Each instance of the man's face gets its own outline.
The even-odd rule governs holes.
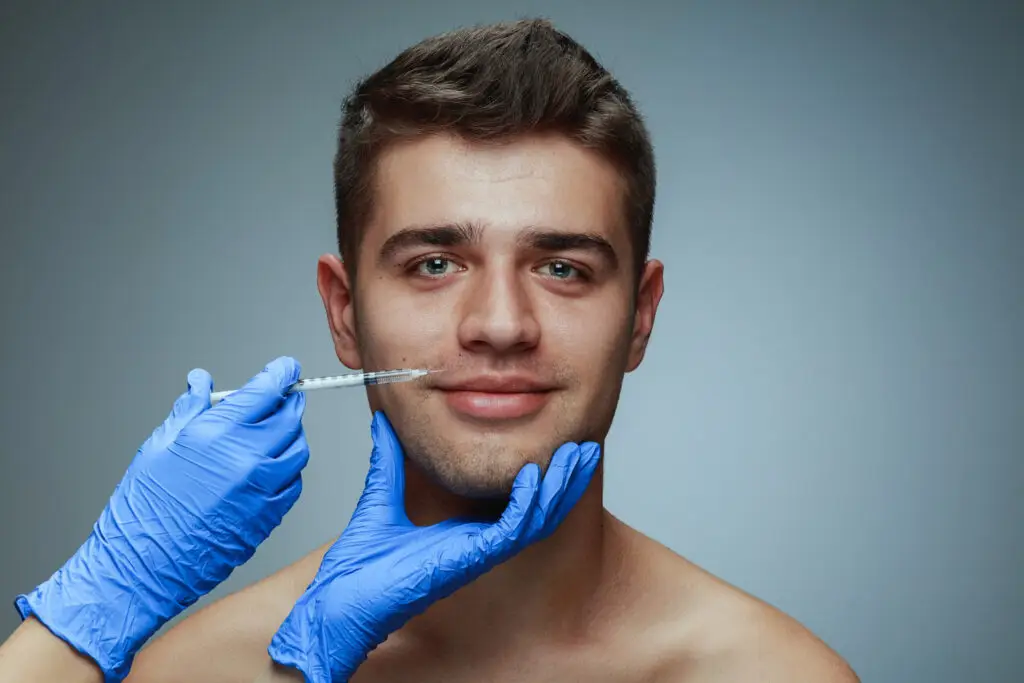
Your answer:
[[[450,492],[479,499],[507,495],[518,471],[529,461],[545,467],[557,447],[568,441],[603,440],[611,424],[624,375],[640,363],[662,291],[661,264],[650,261],[641,275],[639,296],[623,202],[624,184],[612,165],[563,137],[528,138],[489,147],[441,135],[393,145],[378,160],[374,218],[365,231],[357,262],[357,282],[351,284],[338,258],[321,258],[319,282],[331,322],[339,358],[352,369],[426,368],[444,371],[418,381],[369,388],[370,407],[385,411],[410,458]]]

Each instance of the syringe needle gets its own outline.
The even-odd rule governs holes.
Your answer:
[[[354,373],[336,376],[300,379],[288,389],[286,393],[304,392],[321,389],[378,385],[410,381],[432,373],[429,369],[398,369],[394,370],[375,371]],[[216,404],[237,390],[231,390],[211,393],[211,405]]]

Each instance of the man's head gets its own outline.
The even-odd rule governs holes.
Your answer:
[[[346,102],[335,169],[339,247],[345,263],[333,256],[322,257],[317,279],[328,313],[339,359],[350,368],[423,367],[446,370],[420,381],[370,389],[371,408],[385,410],[409,457],[452,493],[478,498],[505,494],[526,461],[546,465],[556,447],[567,441],[603,440],[611,424],[624,374],[641,363],[662,291],[661,264],[647,259],[655,187],[653,153],[642,121],[624,90],[582,47],[544,21],[525,21],[457,31],[423,41],[359,84]]]

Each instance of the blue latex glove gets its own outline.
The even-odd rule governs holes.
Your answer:
[[[240,390],[210,409],[211,375],[200,369],[188,374],[188,391],[177,399],[168,418],[140,448],[86,541],[65,565],[30,594],[17,597],[15,604],[23,619],[35,615],[50,631],[97,662],[107,682],[124,679],[139,648],[165,623],[227,578],[234,569],[249,559],[293,505],[301,491],[300,473],[310,456],[301,422],[305,404],[302,392],[283,397],[285,389],[299,378],[300,365],[291,358],[278,358]]]
[[[601,451],[597,443],[565,444],[556,451],[542,482],[537,464],[527,464],[514,481],[510,503],[498,522],[484,523],[453,520],[426,527],[414,526],[404,511],[404,471],[402,447],[384,414],[377,412],[372,423],[373,450],[365,487],[349,525],[324,557],[316,577],[273,638],[268,651],[274,662],[300,670],[311,683],[347,682],[371,651],[412,617],[554,531],[587,488],[598,463]]]

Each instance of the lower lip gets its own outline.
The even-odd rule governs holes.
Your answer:
[[[445,397],[450,407],[456,412],[473,418],[497,420],[522,418],[538,412],[548,402],[549,392],[505,393],[494,393],[470,391],[445,391]]]

